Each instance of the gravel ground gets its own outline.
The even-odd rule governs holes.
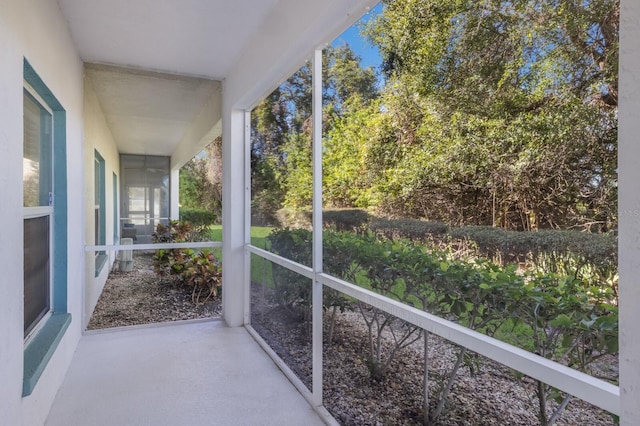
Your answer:
[[[327,343],[329,314],[325,316],[324,375],[324,405],[342,425],[421,425],[423,417],[422,396],[424,367],[422,339],[399,352],[385,379],[381,382],[372,380],[367,366],[368,330],[359,312],[348,311],[338,314],[331,345]],[[537,415],[537,400],[535,396],[535,382],[528,378],[519,379],[511,370],[486,358],[471,354],[475,371],[463,366],[459,370],[441,418],[431,425],[446,426],[518,425],[527,426],[540,424]],[[309,324],[291,310],[270,303],[262,288],[257,286],[253,288],[252,311],[252,325],[303,382],[307,387],[311,387],[311,341]],[[429,394],[434,396],[455,361],[458,348],[438,336],[429,335]],[[577,399],[572,401],[556,425],[595,426],[614,425],[612,417],[596,407]],[[385,350],[390,349],[391,335],[384,337]],[[430,411],[434,410],[436,401],[430,401]],[[549,409],[553,408],[556,402],[550,402]]]
[[[89,330],[123,326],[205,318],[217,318],[221,316],[221,307],[219,299],[211,299],[205,303],[196,305],[192,302],[190,291],[182,287],[174,285],[170,280],[157,276],[153,269],[152,262],[153,252],[145,252],[135,251],[134,256],[133,272],[121,272],[115,268],[111,273],[107,281],[88,325]]]
[[[384,381],[374,381],[370,379],[366,358],[368,343],[366,326],[359,312],[338,313],[331,344],[327,343],[327,325],[325,328],[324,373],[324,405],[342,425],[419,425],[423,416],[421,397],[423,370],[423,345],[422,340],[399,352]],[[219,317],[221,312],[219,299],[195,306],[188,291],[160,278],[152,271],[152,253],[136,253],[134,260],[134,271],[129,273],[112,272],[97,305],[88,328],[95,329],[189,319]],[[518,425],[529,426],[538,424],[533,380],[516,378],[512,371],[485,358],[476,357],[476,369],[472,372],[466,366],[460,369],[442,417],[433,425],[446,426]],[[270,303],[262,288],[254,287],[252,297],[252,325],[308,387],[311,381],[311,325],[296,312]],[[430,395],[438,391],[439,383],[454,363],[457,347],[432,334],[429,338],[429,357]],[[579,400],[573,400],[556,425],[595,426],[614,425],[609,414]]]

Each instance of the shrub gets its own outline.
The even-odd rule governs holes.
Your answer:
[[[221,266],[211,251],[205,249],[198,251],[187,249],[158,249],[154,256],[154,269],[159,276],[169,276],[176,283],[191,289],[192,301],[197,304],[206,302],[210,297],[219,297],[222,285],[221,276]],[[189,222],[172,221],[166,226],[159,223],[153,235],[153,241],[157,243],[169,243],[193,241],[193,228]]]
[[[438,240],[442,239],[446,234],[448,230],[447,225],[441,222],[435,222],[423,221],[415,219],[402,219],[376,218],[369,224],[369,229],[376,234],[389,239],[396,239],[405,238],[414,241],[424,242]]]
[[[588,271],[588,259],[601,257],[610,243],[606,239],[596,240],[591,236],[574,240],[572,248],[583,246],[580,256],[567,256],[561,264],[557,256],[552,266],[543,265],[522,272],[516,264],[499,265],[484,258],[469,260],[451,257],[451,253],[433,246],[404,239],[389,240],[368,232],[362,233],[325,231],[324,236],[324,268],[328,273],[368,288],[386,296],[491,335],[497,333],[523,348],[582,371],[587,371],[594,362],[606,354],[617,352],[618,330],[617,296],[614,288]],[[411,344],[423,335],[421,330],[364,303],[346,303],[340,304],[325,297],[324,306],[356,307],[368,327],[367,362],[372,380],[383,380],[398,351]],[[467,228],[468,235],[485,237],[484,246],[510,254],[532,246],[540,253],[560,247],[575,233],[509,233],[486,228]],[[308,265],[311,261],[311,231],[278,229],[269,238],[274,252],[295,261]],[[298,285],[300,276],[274,264],[274,283],[281,302],[309,311],[311,285]],[[541,425],[553,424],[559,417],[571,398],[539,381],[535,389]],[[435,396],[435,409],[429,413],[431,420],[436,421],[443,412],[458,371],[461,367],[476,368],[477,360],[463,348],[459,348],[453,367],[441,379],[439,391]],[[603,246],[589,248],[584,245],[591,241],[604,241]],[[552,398],[559,403],[548,412],[547,404]],[[393,338],[386,342],[380,337],[389,333]]]
[[[478,256],[492,258],[503,264],[512,263],[524,263],[531,260],[535,261],[543,256],[572,254],[582,257],[586,262],[600,265],[617,262],[617,238],[611,234],[597,234],[566,230],[543,230],[535,232],[513,231],[485,226],[465,226],[467,227],[451,228],[449,234],[454,243],[459,245],[471,244],[476,248]]]
[[[185,209],[181,208],[179,212],[179,217],[181,222],[187,222],[191,223],[195,227],[210,226],[216,223],[217,215],[212,211],[203,210],[197,209]]]
[[[299,314],[305,319],[309,319],[309,308],[311,304],[311,286],[308,279],[280,265],[273,264],[272,269],[274,289],[273,295],[277,303]],[[283,228],[272,231],[267,238],[272,252],[288,259],[304,265],[311,265],[312,245],[311,241],[312,233],[304,229],[295,229]]]
[[[339,231],[359,231],[365,228],[369,222],[370,216],[366,210],[358,209],[328,209],[323,211],[323,227],[328,228],[332,228]],[[283,228],[300,228],[312,230],[312,211],[301,209],[284,208],[277,211],[277,220]]]
[[[329,227],[339,231],[361,231],[366,228],[369,223],[370,217],[369,213],[365,210],[359,209],[332,209],[323,211],[323,227]]]
[[[291,208],[282,208],[276,212],[276,219],[282,228],[301,228],[310,230],[312,226],[312,215],[311,211]]]

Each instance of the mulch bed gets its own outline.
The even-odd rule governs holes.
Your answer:
[[[153,268],[153,252],[135,251],[134,255],[133,272],[119,272],[117,262],[107,281],[88,325],[89,330],[135,325],[204,318],[219,318],[221,314],[221,305],[219,299],[211,299],[201,304],[194,304],[189,290],[176,284],[169,279],[157,275]]]

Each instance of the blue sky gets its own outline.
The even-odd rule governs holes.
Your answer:
[[[369,45],[367,41],[362,37],[360,35],[358,25],[359,22],[367,22],[370,18],[378,15],[382,10],[382,5],[379,3],[373,8],[358,22],[348,29],[334,40],[332,44],[334,47],[348,43],[352,50],[362,58],[362,63],[363,67],[367,67],[371,66],[379,70],[381,63],[381,58],[378,49]]]

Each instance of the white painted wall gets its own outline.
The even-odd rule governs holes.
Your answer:
[[[620,52],[619,149],[618,167],[619,173],[619,221],[620,305],[620,372],[621,424],[628,426],[640,426],[640,329],[638,325],[640,321],[640,286],[640,166],[640,79],[640,2],[636,0],[621,0]]]
[[[0,409],[0,423],[8,425],[42,425],[72,357],[81,333],[82,287],[84,277],[83,226],[69,226],[68,281],[68,308],[74,319],[30,397],[21,398],[23,362],[23,265],[22,160],[23,120],[22,114],[23,58],[27,59],[67,111],[68,180],[69,184],[68,217],[69,225],[84,222],[83,208],[82,105],[82,66],[73,44],[64,19],[55,1],[25,0],[0,0],[0,221],[2,228],[0,235],[0,295]]]
[[[95,194],[94,187],[95,149],[99,152],[105,161],[106,205],[106,244],[114,244],[113,183],[113,172],[120,178],[119,153],[97,96],[94,90],[90,77],[85,74],[84,85],[84,145],[85,183],[85,217],[89,219],[94,218]],[[95,266],[94,251],[85,255],[85,285],[83,324],[83,328],[86,327],[107,279],[109,270],[115,259],[116,252],[108,252],[109,258],[109,263],[104,265],[99,276],[95,278]],[[85,244],[94,246],[95,225],[93,220],[85,220]]]

